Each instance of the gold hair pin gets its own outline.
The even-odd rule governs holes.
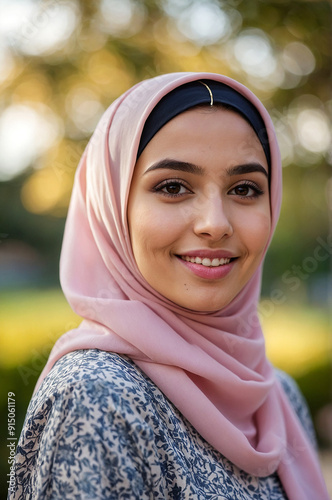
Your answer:
[[[213,95],[211,90],[207,84],[202,81],[199,81],[199,83],[203,84],[207,89],[210,95],[210,106],[213,106]]]

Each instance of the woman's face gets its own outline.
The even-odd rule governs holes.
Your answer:
[[[129,196],[128,219],[132,248],[137,265],[145,280],[158,292],[176,304],[195,311],[215,311],[226,307],[245,285],[257,269],[268,241],[271,227],[267,161],[261,145],[255,133],[248,123],[235,112],[217,107],[210,109],[192,109],[179,115],[166,124],[150,141],[139,158],[136,164]]]

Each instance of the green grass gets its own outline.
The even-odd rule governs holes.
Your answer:
[[[4,292],[0,294],[0,366],[10,368],[24,364],[42,352],[46,355],[59,336],[66,331],[76,327],[81,321],[79,317],[72,312],[60,289],[50,289],[48,290],[23,290],[19,292]],[[326,362],[331,357],[331,341],[329,331],[329,319],[327,310],[293,305],[283,305],[277,307],[267,316],[262,320],[266,341],[267,354],[273,364],[293,375],[301,375],[315,366]]]
[[[71,309],[60,289],[34,290],[15,292],[0,293],[0,366],[9,368],[21,365],[39,353],[49,351],[59,336],[66,331],[76,327],[82,321]]]
[[[266,343],[267,354],[274,365],[284,370],[294,376],[298,377],[320,365],[329,363],[331,359],[331,350],[332,346],[330,328],[330,318],[327,308],[324,309],[293,304],[278,306],[275,310],[272,315],[262,320]]]

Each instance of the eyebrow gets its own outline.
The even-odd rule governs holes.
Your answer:
[[[206,171],[201,167],[192,163],[171,159],[164,159],[157,162],[147,169],[144,173],[144,175],[149,172],[159,169],[164,169],[177,170],[195,174],[199,175],[203,175]]]
[[[228,174],[228,175],[232,176],[233,175],[238,175],[250,173],[255,172],[259,172],[263,173],[267,178],[268,176],[268,172],[261,164],[255,162],[251,163],[235,166],[226,170]]]
[[[195,174],[200,175],[204,175],[205,169],[197,165],[193,164],[189,162],[185,162],[178,160],[170,159],[166,158],[155,163],[144,172],[144,176],[148,172],[160,169],[167,169],[181,171]],[[226,171],[229,176],[241,175],[249,173],[257,172],[261,172],[268,178],[268,173],[264,167],[260,163],[253,162],[228,168]]]

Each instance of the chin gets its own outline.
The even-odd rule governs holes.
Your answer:
[[[192,311],[203,313],[213,313],[218,311],[221,310],[227,306],[225,304],[221,305],[211,306],[211,304],[207,304],[206,307],[201,306],[196,308],[191,308]]]
[[[219,311],[228,306],[232,299],[228,301],[218,301],[208,300],[205,298],[204,300],[176,301],[175,304],[186,309],[196,312],[203,313],[211,313]]]

